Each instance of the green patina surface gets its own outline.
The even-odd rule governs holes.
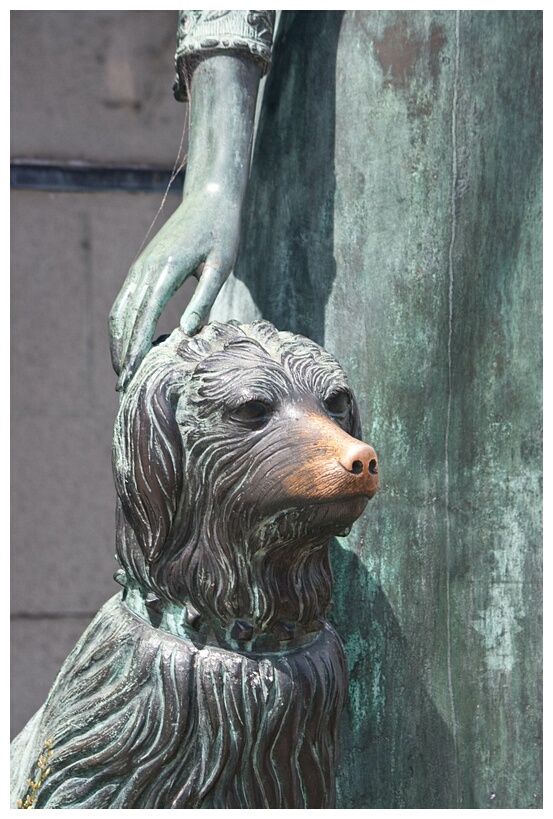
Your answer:
[[[347,540],[332,545],[336,585],[334,618],[347,649],[351,676],[349,706],[344,719],[339,784],[339,807],[520,808],[541,806],[541,625],[541,12],[391,12],[284,13],[260,122],[243,243],[235,274],[215,312],[215,318],[266,318],[280,328],[306,334],[332,351],[346,368],[360,402],[365,440],[375,446],[381,463],[381,490]]]

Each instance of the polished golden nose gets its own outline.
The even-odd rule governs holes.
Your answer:
[[[342,466],[349,472],[355,475],[369,475],[376,476],[378,473],[378,460],[375,450],[369,445],[360,441],[354,441],[350,446],[341,453],[338,459]]]

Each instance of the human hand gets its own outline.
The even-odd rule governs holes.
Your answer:
[[[187,278],[194,275],[200,280],[181,320],[181,327],[188,334],[194,334],[207,319],[211,308],[236,259],[240,232],[240,216],[246,188],[251,152],[254,116],[261,69],[257,62],[243,55],[217,54],[201,61],[195,68],[192,79],[189,150],[182,204],[153,239],[133,265],[110,314],[110,346],[113,366],[119,377],[117,389],[124,389],[152,345],[152,339],[159,316],[171,297]]]
[[[117,389],[124,389],[151,347],[156,325],[161,313],[171,297],[190,276],[197,276],[199,281],[191,300],[181,319],[181,327],[189,336],[198,331],[207,319],[212,306],[235,261],[238,246],[240,222],[240,203],[223,193],[219,184],[209,183],[203,189],[185,194],[182,203],[132,266],[110,314],[110,346],[113,366],[119,377]]]

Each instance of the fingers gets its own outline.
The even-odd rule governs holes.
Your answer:
[[[150,348],[156,325],[162,311],[172,295],[189,275],[199,267],[200,259],[190,255],[178,260],[170,257],[160,272],[150,266],[141,279],[137,277],[116,302],[114,309],[114,329],[118,333],[119,321],[124,327],[119,336],[122,355],[117,361],[119,368],[118,390],[124,390]],[[211,260],[205,262],[199,283],[181,320],[181,327],[186,334],[193,335],[207,320],[212,306],[223,284],[230,272],[230,265]]]
[[[188,335],[194,335],[208,319],[210,311],[221,288],[228,277],[231,268],[229,264],[224,264],[217,260],[207,260],[204,266],[200,280],[180,322],[181,329]]]
[[[159,317],[170,298],[182,283],[186,275],[180,273],[181,267],[176,272],[174,262],[171,257],[159,271],[158,265],[150,266],[130,297],[120,306],[125,310],[124,319],[124,334],[121,345],[124,351],[120,369],[120,376],[117,387],[118,390],[124,389],[135,373],[143,359],[152,346],[152,340]]]
[[[135,264],[129,272],[122,288],[110,312],[109,319],[109,327],[110,349],[113,368],[119,376],[124,361],[130,335],[129,319],[136,291],[139,286],[143,272],[141,266]]]
[[[119,377],[117,389],[124,389],[151,347],[157,321],[170,298],[186,279],[197,271],[200,264],[206,260],[197,288],[181,320],[181,328],[188,334],[194,334],[208,318],[210,310],[232,266],[237,242],[237,228],[231,224],[230,236],[217,237],[216,246],[228,248],[225,253],[215,256],[213,250],[214,238],[213,231],[204,229],[204,224],[213,224],[212,214],[203,212],[191,199],[185,208],[183,203],[163,227],[131,269],[110,314],[110,346],[113,366]]]

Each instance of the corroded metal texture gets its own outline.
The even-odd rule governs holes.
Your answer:
[[[119,502],[117,536],[118,580],[125,589],[101,610],[66,661],[43,707],[13,743],[12,800],[23,798],[45,740],[51,741],[50,771],[37,792],[36,808],[334,808],[339,724],[347,688],[347,664],[341,640],[327,618],[333,586],[328,550],[330,537],[347,532],[378,488],[378,462],[374,449],[362,441],[358,408],[344,373],[334,358],[313,342],[260,322],[248,326],[211,324],[191,339],[179,329],[149,353],[123,395],[114,433],[113,466]]]
[[[541,804],[541,597],[541,13],[537,12],[283,12],[267,82],[253,162],[248,215],[235,273],[215,307],[215,318],[269,319],[281,328],[311,336],[337,356],[347,370],[385,467],[370,524],[361,518],[344,545],[331,550],[336,586],[333,618],[345,642],[350,672],[350,695],[343,726],[337,805],[350,808],[537,807]]]

